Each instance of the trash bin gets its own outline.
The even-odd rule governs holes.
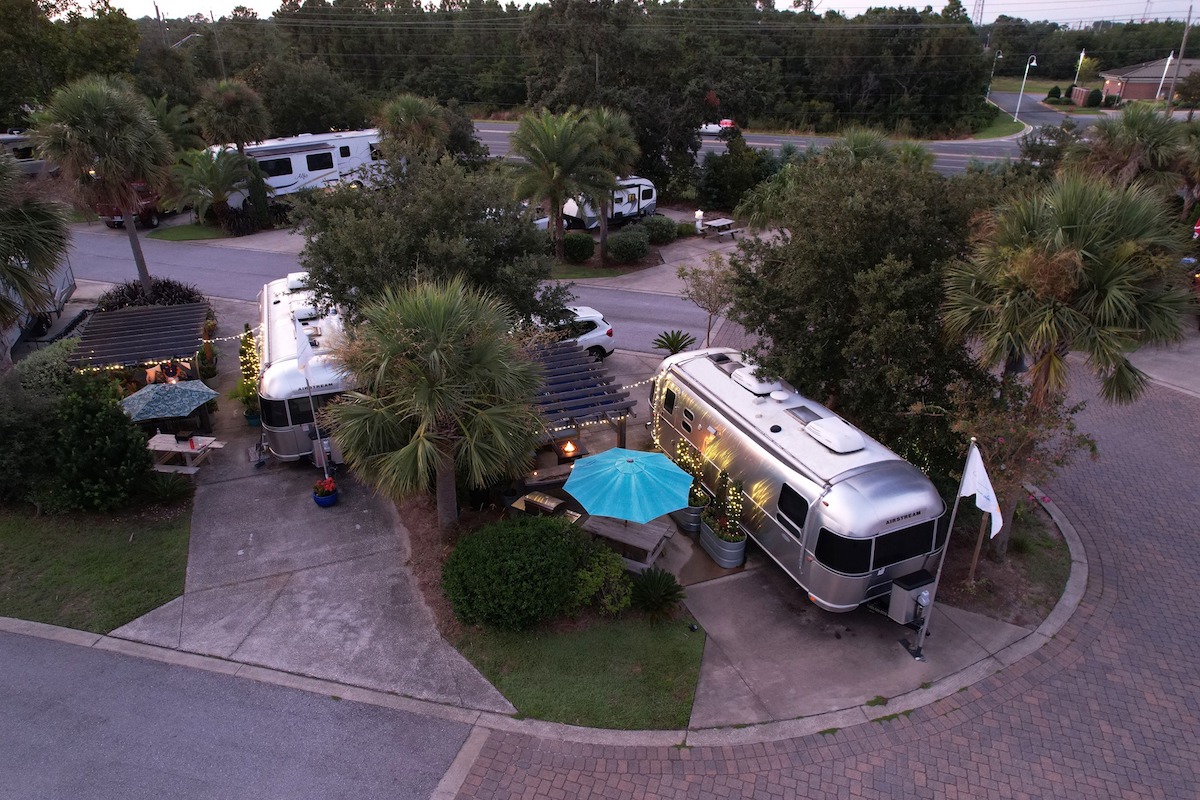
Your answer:
[[[903,625],[909,625],[924,613],[923,609],[929,605],[934,576],[924,569],[919,571],[894,579],[891,591],[888,614],[893,621]]]

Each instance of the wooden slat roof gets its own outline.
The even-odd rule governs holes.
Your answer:
[[[204,302],[183,305],[131,307],[109,312],[99,312],[92,315],[69,362],[72,366],[81,367],[135,366],[193,357],[201,346],[203,326],[209,307]]]

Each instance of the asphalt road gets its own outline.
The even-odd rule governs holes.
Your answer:
[[[428,798],[464,743],[470,726],[268,685],[252,681],[23,636],[0,635],[0,800],[160,800],[164,798],[207,800],[303,800]]]

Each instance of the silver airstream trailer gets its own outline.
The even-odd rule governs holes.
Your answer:
[[[703,484],[711,494],[722,470],[743,487],[742,529],[806,591],[813,603],[829,611],[844,612],[891,593],[893,581],[937,570],[938,555],[945,542],[944,502],[923,472],[824,407],[802,396],[784,382],[759,380],[755,365],[733,349],[713,348],[667,357],[656,374],[652,396],[654,437],[663,451],[674,459],[680,439],[689,441],[703,455]]]
[[[311,457],[318,460],[327,445],[317,438],[327,439],[327,433],[314,425],[314,412],[346,390],[352,388],[336,368],[329,354],[331,347],[343,334],[342,316],[335,310],[322,314],[315,303],[313,293],[307,289],[307,272],[298,272],[266,284],[259,296],[261,324],[258,342],[261,370],[259,384],[261,419],[265,442],[270,454],[278,459],[292,461]],[[305,371],[299,369],[297,358],[297,320],[313,351],[313,356]],[[340,461],[340,455],[334,447],[330,453],[334,461]]]

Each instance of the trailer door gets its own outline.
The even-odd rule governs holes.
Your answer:
[[[804,540],[804,527],[809,509],[809,501],[785,482],[781,487],[774,520],[765,520],[761,530],[759,543],[795,580],[801,581],[805,553]]]

